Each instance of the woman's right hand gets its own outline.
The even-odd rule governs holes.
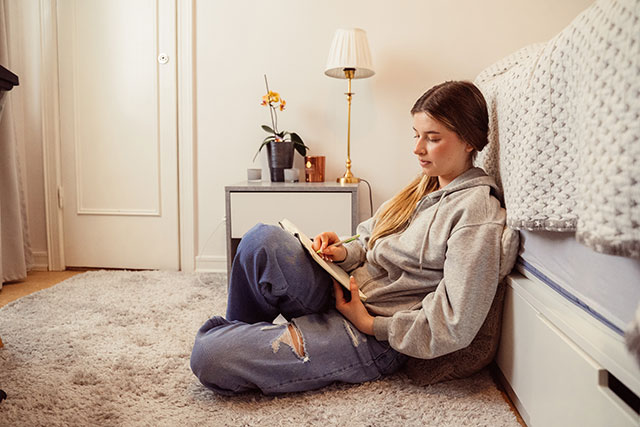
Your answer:
[[[327,247],[332,244],[341,241],[335,232],[323,232],[314,237],[312,247],[316,251],[320,250],[318,254],[324,259],[333,262],[340,262],[345,260],[348,252],[343,245]]]

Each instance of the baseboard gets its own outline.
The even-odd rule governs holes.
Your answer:
[[[32,271],[48,271],[48,255],[47,251],[37,251],[32,253],[33,259],[33,264],[31,268]]]
[[[222,256],[198,256],[196,259],[196,272],[221,273],[226,273],[227,271],[226,257]],[[32,271],[48,271],[48,253],[45,251],[32,252],[33,260],[33,264],[31,268]]]
[[[225,256],[196,256],[196,272],[209,273],[227,273],[227,262]]]

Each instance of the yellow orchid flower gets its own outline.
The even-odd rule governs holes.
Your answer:
[[[281,101],[280,96],[277,92],[269,91],[267,94],[262,97],[262,105],[271,104],[276,104],[280,102]]]

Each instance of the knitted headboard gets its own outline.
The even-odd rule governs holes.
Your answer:
[[[517,229],[560,231],[575,231],[577,240],[598,251],[611,254],[640,258],[640,0],[599,0],[577,17],[568,27],[546,43],[528,46],[491,66],[479,74],[475,82],[485,95],[490,112],[490,143],[478,158],[479,165],[496,178],[503,191],[508,215],[506,224]]]

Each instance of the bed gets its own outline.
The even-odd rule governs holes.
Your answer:
[[[623,336],[628,324],[633,321],[640,296],[640,260],[595,252],[577,242],[573,233],[540,231],[536,232],[523,230],[521,234],[522,249],[517,260],[517,269],[526,276],[541,281],[547,286],[557,292],[618,335]]]
[[[507,277],[501,341],[496,360],[502,382],[526,423],[532,426],[640,426],[640,356],[629,343],[640,338],[631,334],[639,330],[640,288],[640,0],[598,0],[549,42],[527,46],[482,71],[475,80],[487,99],[490,115],[490,142],[477,161],[496,179],[504,193],[508,226],[520,231],[521,246],[515,270]]]

